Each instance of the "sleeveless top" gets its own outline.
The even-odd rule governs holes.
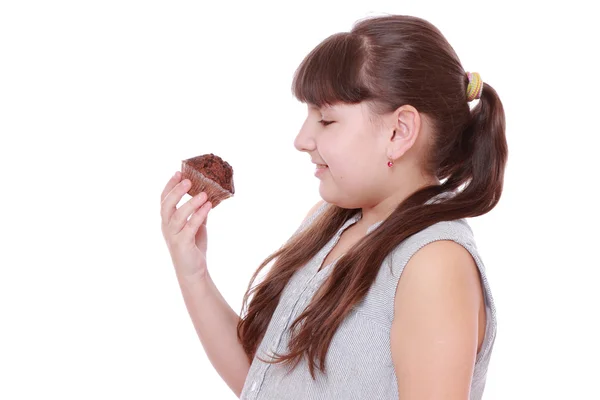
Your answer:
[[[409,237],[399,244],[385,259],[365,298],[345,317],[333,337],[326,356],[325,373],[315,368],[316,380],[312,380],[305,355],[293,370],[290,365],[263,363],[255,355],[239,399],[246,400],[327,400],[335,399],[352,400],[399,400],[398,385],[391,354],[390,335],[393,318],[395,293],[400,276],[409,259],[421,248],[429,243],[440,240],[452,240],[467,249],[476,261],[484,291],[484,300],[486,308],[486,329],[483,343],[476,357],[470,393],[470,400],[482,398],[488,366],[496,334],[496,312],[484,265],[477,251],[472,231],[465,219],[439,222]],[[354,216],[347,220],[327,244],[303,267],[293,274],[280,296],[280,300],[256,353],[268,361],[273,353],[287,354],[290,335],[288,328],[306,307],[335,264],[336,260],[319,270],[323,261],[336,244],[344,230],[361,219],[363,213],[359,210]],[[294,235],[306,228],[329,205],[325,202],[318,210],[303,222]],[[367,235],[377,228],[383,220],[368,227]]]

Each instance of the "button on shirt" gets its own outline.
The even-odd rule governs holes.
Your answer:
[[[495,309],[483,264],[476,249],[472,232],[465,219],[437,223],[408,238],[398,245],[385,259],[374,282],[365,297],[343,320],[333,337],[325,359],[326,374],[316,369],[316,380],[311,378],[306,358],[302,359],[293,370],[291,365],[265,363],[254,357],[240,397],[243,400],[325,400],[337,399],[350,400],[398,399],[397,380],[391,355],[390,336],[396,287],[403,268],[414,253],[426,244],[438,240],[452,240],[464,246],[473,256],[478,266],[484,287],[487,316],[486,332],[482,348],[477,356],[471,390],[471,399],[480,399],[484,388],[487,368],[495,337],[496,327]],[[330,273],[337,260],[319,270],[323,261],[337,243],[345,229],[361,219],[360,211],[345,223],[324,247],[302,268],[293,275],[281,294],[279,302],[257,351],[257,356],[270,361],[272,353],[287,354],[290,336],[289,327],[304,310]],[[296,233],[308,226],[329,204],[325,203],[303,223]],[[367,235],[376,229],[383,221],[368,227]]]

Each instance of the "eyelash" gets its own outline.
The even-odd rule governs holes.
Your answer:
[[[335,121],[331,121],[322,120],[318,121],[318,122],[324,126],[326,126],[331,124]]]

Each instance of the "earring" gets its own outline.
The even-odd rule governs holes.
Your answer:
[[[393,162],[391,159],[390,161],[388,161],[387,165],[389,166],[387,167],[391,167],[393,166]],[[393,130],[393,137],[395,136],[396,132],[397,131]]]

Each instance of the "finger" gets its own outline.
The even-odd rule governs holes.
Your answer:
[[[183,235],[183,241],[186,242],[191,243],[195,242],[195,237],[200,225],[202,225],[206,219],[210,210],[212,209],[212,204],[208,200],[193,214],[182,229],[180,234]]]
[[[170,233],[175,234],[179,233],[183,228],[191,214],[192,214],[207,201],[207,195],[204,191],[189,200],[175,211],[176,212],[172,215],[168,224]]]
[[[191,187],[191,183],[189,179],[185,179],[180,182],[169,192],[161,203],[161,216],[163,224],[169,224],[171,219],[173,215],[176,211],[176,207],[179,202],[184,195],[188,192]]]
[[[178,184],[181,178],[181,173],[177,170],[175,173],[167,183],[161,194],[161,204],[170,191]]]
[[[195,234],[194,239],[196,243],[197,247],[198,246],[200,242],[199,239],[200,241],[199,235],[200,237],[200,229],[198,229]],[[207,214],[204,219],[200,226],[204,226],[205,228],[206,229],[208,217],[208,214]],[[212,211],[212,204],[211,202],[210,208]],[[204,239],[205,241],[205,238]]]

